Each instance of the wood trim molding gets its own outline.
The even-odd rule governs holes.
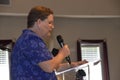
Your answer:
[[[120,18],[120,15],[55,15],[55,17],[66,18]],[[27,13],[10,13],[4,12],[6,13],[2,12],[1,11],[0,16],[17,16],[26,17],[27,15]]]

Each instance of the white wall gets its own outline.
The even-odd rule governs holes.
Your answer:
[[[54,10],[55,14],[58,15],[120,15],[120,0],[9,0],[11,1],[11,5],[9,6],[0,6],[0,12],[9,13],[28,13],[29,9],[31,9],[31,7],[38,5],[43,5],[49,7]]]
[[[18,38],[18,37],[22,31],[21,30],[25,28],[26,28],[26,17],[22,17],[14,16],[16,17],[8,16],[0,16],[0,39],[12,39],[13,40]]]

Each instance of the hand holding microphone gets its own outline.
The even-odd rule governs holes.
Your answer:
[[[68,45],[65,44],[59,51],[61,53],[67,58],[70,54],[70,49],[69,51]],[[68,59],[67,61],[69,62]]]
[[[65,45],[61,35],[59,35],[56,37],[58,42],[60,46],[61,47],[60,52],[64,54],[65,57],[66,55],[66,61],[70,62],[68,63],[71,64],[71,60],[69,56],[67,55],[70,55],[70,51],[68,47],[68,45]]]

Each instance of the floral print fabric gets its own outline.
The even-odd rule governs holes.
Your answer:
[[[36,34],[30,30],[29,29],[25,29],[21,35],[16,42],[15,46],[14,46],[11,56],[11,80],[57,80],[56,76],[54,72],[50,73],[44,72],[38,65],[39,62],[44,62],[42,61],[50,60],[52,57],[52,55],[47,48],[46,45],[40,37],[39,38],[37,34]]]

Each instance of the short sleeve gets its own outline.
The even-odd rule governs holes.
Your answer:
[[[29,40],[26,40],[29,42],[23,41],[26,42],[27,48],[26,47],[23,53],[26,58],[27,59],[33,63],[31,64],[38,64],[40,62],[47,61],[45,60],[49,60],[53,57],[52,56],[48,49],[43,41],[43,40],[40,39],[36,37],[31,37],[33,38],[29,38]]]

